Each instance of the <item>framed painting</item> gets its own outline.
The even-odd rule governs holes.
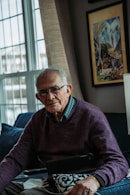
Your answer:
[[[127,68],[128,59],[127,55],[128,49],[128,40],[126,32],[126,28],[125,23],[127,23],[126,19],[124,22],[124,6],[122,2],[118,2],[118,3],[113,4],[106,7],[100,8],[96,10],[89,12],[87,12],[87,19],[89,38],[90,54],[92,75],[93,85],[96,86],[107,84],[111,84],[122,83],[123,81],[123,74],[128,72],[128,66]]]

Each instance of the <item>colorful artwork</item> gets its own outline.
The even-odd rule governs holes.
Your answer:
[[[118,3],[111,6],[87,13],[88,24],[89,32],[90,47],[91,57],[91,64],[92,68],[93,84],[96,85],[108,84],[115,83],[119,83],[123,82],[123,74],[128,72],[127,71],[127,61],[125,36],[124,27],[123,7],[122,3]]]
[[[95,50],[96,65],[97,75],[97,79],[99,82],[103,80],[112,80],[123,79],[123,74],[124,72],[123,67],[122,52],[121,41],[120,22],[120,17],[116,17],[108,20],[93,24],[93,31],[94,37],[93,35]]]

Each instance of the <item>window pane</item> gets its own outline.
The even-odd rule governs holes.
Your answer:
[[[5,46],[10,46],[12,43],[12,37],[10,25],[10,20],[5,20],[4,22],[3,20],[4,30],[5,44]]]
[[[12,36],[12,45],[19,44],[20,43],[19,36],[18,22],[16,17],[12,17],[14,18],[11,18],[11,22]]]
[[[38,10],[35,11],[36,23],[36,39],[38,40],[39,39],[43,39],[43,31],[41,19],[40,12],[39,8]]]
[[[9,5],[10,17],[13,16],[17,15],[22,13],[22,7],[21,0],[9,0]]]
[[[2,16],[2,3],[0,3],[0,21],[3,17]]]
[[[42,69],[42,67],[47,68],[48,66],[48,61],[46,53],[45,41],[43,40],[41,41],[39,41],[35,44],[37,44],[38,55],[38,59],[39,63],[38,61],[39,67],[39,69]]]
[[[33,0],[34,2],[34,7],[35,9],[39,8],[39,1],[37,0]]]
[[[8,18],[9,16],[9,9],[8,0],[2,0],[1,3],[1,18],[0,19]]]
[[[12,45],[14,45],[18,44],[23,43],[25,39],[24,36],[24,31],[23,26],[24,28],[23,23],[23,17],[21,16],[17,16],[19,17],[14,17],[10,19],[11,23],[11,26],[10,27],[12,31],[11,33],[12,37]]]
[[[20,61],[20,65],[19,68],[20,66],[22,71],[26,71],[27,69],[27,61],[26,56],[27,58],[26,53],[26,51],[25,44],[22,45],[21,44],[19,50],[20,48],[20,57],[19,55]]]
[[[0,44],[0,48],[4,47],[4,36],[3,29],[2,22],[0,22],[0,37],[1,35]]]
[[[22,1],[20,0],[16,0],[17,6],[17,12],[18,14],[22,13]]]
[[[16,115],[16,116],[21,112],[26,112],[27,110],[27,103],[26,86],[26,81],[25,77],[15,77],[13,78],[8,78],[4,79],[3,88],[5,89],[4,92],[4,98],[2,103],[3,103],[5,108],[7,111],[7,116],[10,124],[14,121],[13,116],[14,110]]]
[[[25,41],[24,28],[23,20],[23,16],[21,15],[19,16],[18,17],[18,21],[19,35],[19,41],[20,43],[24,43]]]
[[[26,71],[27,69],[26,55],[25,44],[25,36],[23,20],[23,16],[21,13],[22,11],[22,7],[21,0],[10,0],[6,1],[2,0],[2,6],[3,10],[7,10],[8,12],[8,19],[7,16],[5,20],[1,20],[0,25],[0,32],[2,39],[2,40],[0,43],[0,49],[1,47],[0,54],[1,61],[0,66],[0,74],[5,73],[12,73]],[[17,15],[14,17],[10,17],[10,15],[12,16]],[[19,12],[21,15],[18,15]],[[8,8],[9,6],[9,10]]]
[[[5,49],[1,50],[1,73],[10,73],[21,72],[27,70],[26,58],[25,45],[17,45],[19,46],[9,47]]]
[[[37,65],[36,69],[38,69],[36,70],[48,67],[48,61],[46,51],[46,49],[44,35],[42,22],[41,17],[39,6],[39,4],[37,0],[35,1],[34,2],[34,23],[35,39],[35,46],[37,55],[36,56]]]
[[[17,15],[17,9],[16,0],[10,0],[9,2],[9,6],[10,16],[14,16]]]

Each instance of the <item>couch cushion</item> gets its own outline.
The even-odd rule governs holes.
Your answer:
[[[8,153],[13,146],[17,141],[23,131],[23,128],[19,128],[8,125],[9,124],[2,123],[2,128],[0,138],[0,162],[3,159],[6,154],[8,154]]]
[[[14,124],[15,127],[19,127],[24,128],[27,123],[31,117],[34,113],[35,112],[25,112],[27,113],[22,113],[18,115]]]
[[[123,152],[126,151],[130,150],[130,135],[128,135],[127,122],[126,113],[105,113],[106,116],[109,122],[113,132],[117,140],[120,147]]]

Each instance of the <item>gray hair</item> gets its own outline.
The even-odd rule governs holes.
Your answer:
[[[54,72],[59,75],[64,85],[67,85],[68,83],[66,74],[64,70],[63,69],[51,67],[52,68],[47,68],[41,72],[38,76],[36,80],[36,87],[38,87],[38,83],[41,78],[46,74],[50,72],[50,73],[53,72]]]

